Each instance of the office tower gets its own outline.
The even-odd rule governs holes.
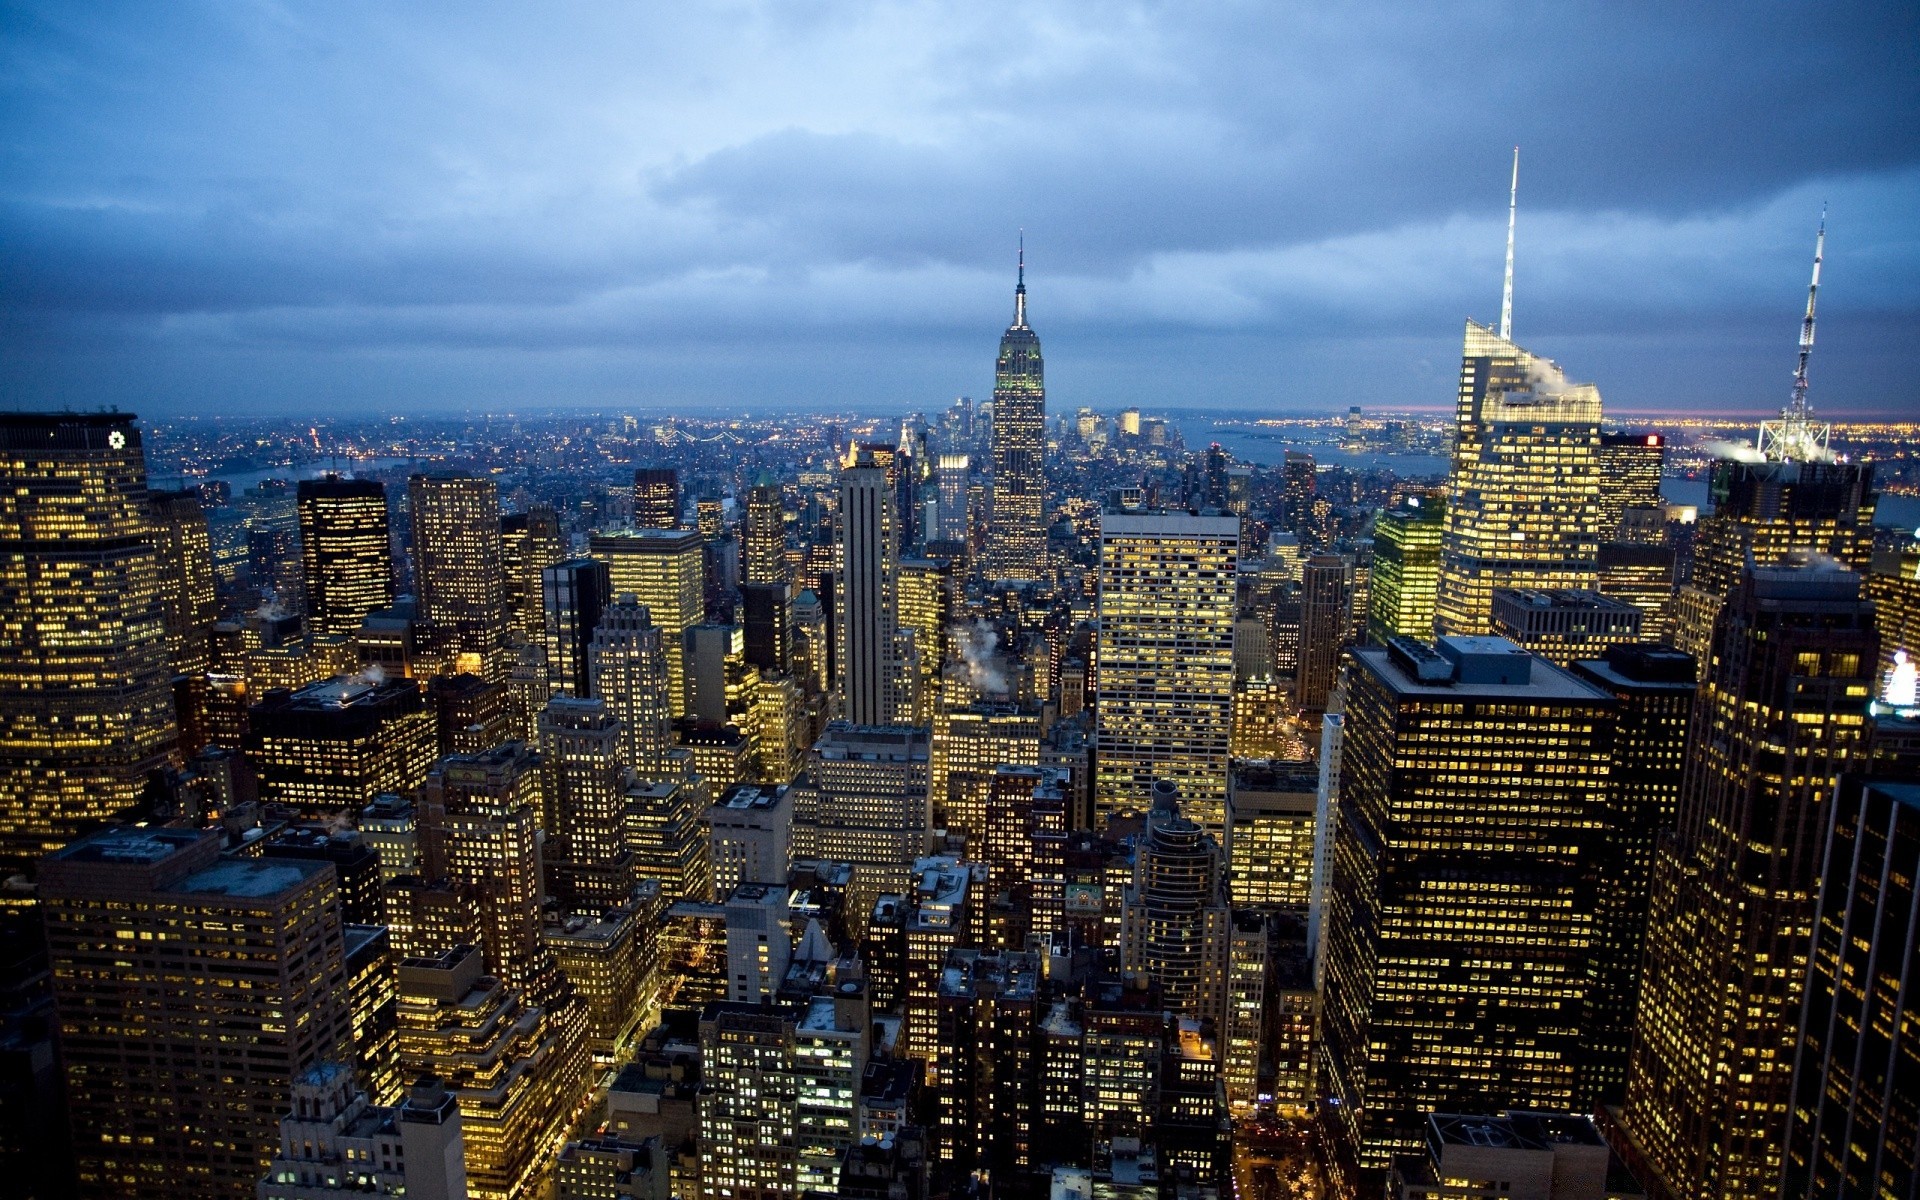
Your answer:
[[[657,1138],[638,1143],[611,1136],[600,1136],[568,1141],[561,1149],[556,1165],[556,1200],[654,1200],[673,1195],[673,1166],[669,1152]]]
[[[591,649],[608,604],[613,595],[607,562],[593,558],[573,558],[545,568],[541,571],[545,658],[550,690],[582,698],[592,694]]]
[[[893,490],[886,470],[867,447],[858,449],[843,464],[838,483],[838,537],[843,563],[841,585],[835,598],[841,715],[854,725],[884,725],[896,720],[902,685],[897,639],[897,532]]]
[[[793,1062],[796,1027],[807,1010],[800,1006],[723,1003],[708,1004],[701,1013],[699,1032],[702,1072],[708,1086],[701,1091],[699,1131],[702,1195],[713,1200],[764,1200],[797,1195],[795,1180],[798,1162],[795,1130],[798,1084]]]
[[[1239,521],[1231,517],[1199,517],[1178,513],[1108,513],[1101,518],[1097,670],[1095,820],[1102,825],[1116,810],[1145,810],[1151,781],[1165,778],[1177,786],[1186,816],[1217,835],[1223,828],[1231,728],[1233,649]]]
[[[356,824],[362,840],[379,854],[382,887],[390,886],[399,876],[417,874],[419,859],[419,839],[416,808],[412,799],[396,794],[381,795],[360,811]]]
[[[726,954],[724,966],[725,997],[730,1002],[760,1004],[773,1001],[780,992],[793,957],[794,945],[790,929],[790,897],[785,885],[742,883],[722,893],[718,891]]]
[[[539,718],[540,824],[546,839],[539,850],[546,869],[548,890],[567,912],[598,912],[625,902],[636,880],[632,853],[627,844],[627,768],[622,760],[620,724],[602,700],[555,697]]]
[[[1576,660],[1602,657],[1609,647],[1641,641],[1644,613],[1635,606],[1594,591],[1510,589],[1498,588],[1492,594],[1491,623],[1494,635],[1502,637],[1565,668]]]
[[[507,608],[510,639],[517,644],[539,644],[544,637],[543,569],[568,559],[567,541],[552,507],[537,504],[524,513],[503,515],[501,519],[502,562],[504,581],[503,597]]]
[[[368,615],[392,605],[394,597],[391,539],[385,488],[379,481],[348,479],[331,474],[323,478],[299,481],[297,490],[302,562],[309,628],[315,635],[352,635]]]
[[[794,654],[788,584],[779,582],[742,584],[740,589],[745,661],[764,672],[785,674],[792,669]]]
[[[1047,1012],[1039,955],[1024,952],[963,949],[952,952],[941,978],[936,1006],[936,1037],[934,1151],[946,1174],[956,1178],[985,1177],[1002,1187],[1011,1186],[1034,1161],[1035,1058],[1036,1024]],[[1049,1160],[1058,1151],[1049,1145],[1040,1151]]]
[[[246,491],[246,559],[247,577],[251,590],[262,599],[298,611],[303,607],[304,599],[298,540],[298,515],[292,485],[285,480],[269,479]]]
[[[1009,949],[1025,946],[1030,932],[1051,933],[1064,903],[1064,880],[1057,861],[1068,830],[1068,790],[1072,784],[1063,770],[1029,766],[1001,766],[992,773],[987,791],[984,837],[969,844],[982,847],[976,854],[989,869],[984,899],[990,906],[988,944]],[[1043,859],[1049,869],[1045,881],[1036,877],[1036,863]],[[1049,917],[1036,923],[1035,909],[1045,906]]]
[[[678,472],[674,468],[652,467],[637,469],[634,474],[633,489],[634,529],[653,529],[674,530],[680,527],[681,501]]]
[[[1165,1014],[1158,987],[1146,975],[1124,980],[1101,976],[1086,988],[1082,1013],[1081,1065],[1084,1129],[1095,1145],[1120,1137],[1150,1137],[1158,1114],[1165,1043]]]
[[[845,1154],[862,1140],[859,1130],[859,1099],[871,1052],[872,1024],[865,980],[841,969],[845,964],[807,963],[807,968],[821,976],[821,983],[805,1001],[808,1010],[797,1023],[795,1033],[797,1190],[839,1190]]]
[[[1386,1169],[1394,1155],[1420,1149],[1426,1111],[1463,1102],[1486,1112],[1510,1105],[1566,1109],[1574,1103],[1583,1039],[1579,1022],[1595,928],[1589,861],[1605,822],[1613,699],[1502,639],[1446,637],[1434,647],[1408,638],[1353,651],[1347,685],[1324,936],[1323,1077],[1334,1163],[1347,1180]]]
[[[1382,645],[1394,636],[1430,637],[1434,624],[1446,503],[1443,498],[1408,494],[1380,513],[1373,528],[1375,549],[1366,616],[1368,642]]]
[[[1780,1183],[1790,1080],[1821,877],[1821,840],[1840,774],[1863,760],[1876,640],[1871,604],[1860,598],[1859,577],[1843,569],[1759,567],[1748,570],[1720,616],[1694,719],[1675,836],[1661,843],[1655,866],[1638,1016],[1622,1122],[1646,1162],[1672,1195],[1688,1200],[1766,1194]]]
[[[921,852],[928,819],[929,745],[926,731],[907,727],[863,727],[835,721],[808,752],[806,771],[794,783],[794,856],[800,858],[830,858],[855,864],[858,897],[848,898],[855,912],[868,911],[877,893],[906,891],[910,865]]]
[[[218,831],[126,826],[94,833],[42,860],[38,877],[81,1196],[143,1195],[247,1196],[267,1166],[294,1078],[317,1063],[342,1056],[349,1030],[342,930],[334,872],[323,862],[221,859]]]
[[[677,776],[659,780],[635,780],[628,784],[628,843],[633,851],[636,874],[643,880],[655,880],[669,903],[685,900],[707,902],[714,894],[704,818],[708,795],[704,782]]]
[[[356,1085],[352,1070],[339,1062],[321,1062],[294,1080],[291,1092],[292,1107],[279,1121],[279,1148],[254,1192],[256,1200],[347,1200],[364,1195],[405,1196],[412,1200],[463,1200],[468,1194],[458,1105],[436,1079],[416,1083],[404,1102],[394,1107],[375,1104]]]
[[[1233,758],[1265,759],[1286,754],[1286,722],[1293,713],[1289,688],[1271,675],[1260,675],[1237,684],[1234,692],[1230,751]]]
[[[590,694],[606,703],[609,712],[619,721],[622,762],[648,780],[662,779],[667,771],[673,736],[670,699],[671,679],[662,630],[652,622],[649,610],[628,593],[604,608],[588,650]]]
[[[905,950],[901,973],[901,1005],[903,1021],[900,1043],[906,1056],[921,1059],[927,1066],[926,1083],[938,1086],[943,1058],[939,1051],[938,1001],[944,973],[953,950],[977,946],[985,923],[985,887],[987,874],[983,864],[965,862],[955,855],[938,855],[913,861],[903,924]]]
[[[1631,1200],[1645,1195],[1607,1145],[1591,1117],[1515,1110],[1500,1114],[1428,1113],[1421,1152],[1395,1164],[1389,1192],[1397,1200],[1437,1200],[1462,1194],[1460,1180],[1470,1180],[1473,1193],[1522,1200],[1558,1200],[1579,1197]]]
[[[1661,645],[1636,644],[1611,647],[1602,659],[1573,662],[1572,674],[1614,697],[1614,736],[1607,790],[1607,833],[1596,859],[1596,936],[1582,1026],[1585,1048],[1580,1078],[1581,1105],[1618,1104],[1623,1099],[1629,1050],[1636,1025],[1655,851],[1660,839],[1674,830],[1696,690],[1696,668],[1691,656]]]
[[[1352,560],[1347,555],[1322,553],[1311,556],[1302,566],[1300,648],[1295,698],[1298,708],[1309,713],[1323,712],[1339,671],[1342,653],[1353,625],[1354,571]]]
[[[1270,972],[1271,915],[1263,911],[1239,909],[1237,902],[1230,916],[1229,940],[1220,1042],[1222,1054],[1222,1076],[1226,1098],[1236,1115],[1249,1113],[1258,1099],[1261,1060],[1267,1049],[1267,982]]]
[[[1306,914],[1312,883],[1319,773],[1312,761],[1234,760],[1231,771],[1226,824],[1227,890],[1234,908],[1257,908]]]
[[[457,475],[413,475],[408,479],[415,589],[419,616],[444,659],[458,670],[492,679],[503,678],[508,666],[505,656],[507,615],[497,487],[492,478]]]
[[[715,892],[723,896],[742,883],[784,884],[787,878],[792,840],[793,799],[790,788],[784,785],[735,784],[727,789],[705,813]]]
[[[34,414],[0,413],[0,611],[6,614],[8,633],[0,639],[0,873],[13,873],[136,802],[150,772],[162,765],[177,739],[159,565],[148,529],[146,475],[140,433],[129,414]]]
[[[1144,836],[1137,846],[1134,877],[1123,898],[1121,959],[1128,970],[1148,973],[1158,983],[1167,1009],[1190,1017],[1223,1020],[1229,927],[1225,897],[1220,886],[1223,866],[1218,842],[1205,829],[1180,813],[1176,789],[1164,781],[1156,781]]]
[[[930,539],[964,546],[969,541],[972,519],[969,503],[969,493],[972,481],[971,460],[965,453],[944,453],[938,457],[935,470],[937,500],[935,529]]]
[[[523,991],[485,972],[480,950],[458,945],[435,957],[406,959],[399,968],[399,1050],[403,1078],[429,1076],[441,1080],[459,1109],[468,1195],[475,1200],[532,1200],[546,1193],[579,1096],[584,1062],[576,1040],[548,1010],[528,1003]]]
[[[963,832],[976,840],[986,835],[987,798],[996,771],[1003,766],[1039,766],[1041,731],[1040,713],[1034,708],[1002,703],[976,703],[936,712],[930,744],[929,794],[935,825],[951,832]]]
[[[1317,542],[1313,529],[1313,507],[1317,494],[1317,477],[1315,461],[1311,454],[1287,450],[1283,456],[1281,509],[1283,525],[1299,537]]]
[[[748,494],[742,541],[742,581],[746,584],[785,584],[788,578],[785,565],[785,513],[780,484],[763,470]]]
[[[1032,580],[1044,578],[1046,563],[1045,502],[1045,394],[1040,340],[1027,323],[1024,257],[1022,250],[1013,321],[1001,339],[996,365],[993,401],[991,498],[985,564],[987,577],[998,580]]]
[[[427,700],[435,715],[438,756],[455,753],[474,753],[514,738],[507,684],[490,682],[477,675],[436,675],[427,682]]]
[[[612,596],[631,594],[647,610],[653,623],[659,627],[669,673],[668,703],[671,715],[677,718],[686,714],[687,692],[684,649],[684,631],[704,621],[704,549],[698,531],[643,528],[627,534],[595,535],[590,542],[590,555],[608,564]]]
[[[1662,542],[1611,541],[1603,543],[1599,551],[1596,589],[1604,596],[1633,605],[1642,612],[1641,636],[1645,641],[1665,641],[1670,639],[1676,576],[1676,555],[1673,547]]]
[[[1920,877],[1920,785],[1855,777],[1844,782],[1833,804],[1807,982],[1807,995],[1795,1062],[1783,1196],[1791,1199],[1912,1194],[1920,1176],[1920,1113],[1916,1113],[1913,1072],[1920,1026],[1920,971],[1915,962],[1916,879]]]
[[[540,942],[542,889],[538,802],[541,797],[538,757],[522,743],[509,742],[479,754],[450,756],[438,762],[428,776],[420,804],[425,879],[449,881],[477,914],[488,972],[543,1002],[549,998],[551,959]]]
[[[401,679],[374,683],[352,677],[316,683],[294,691],[273,691],[249,710],[246,750],[258,774],[262,799],[294,808],[307,817],[326,817],[342,811],[358,811],[385,793],[408,794],[421,785],[438,752],[435,716],[414,680]]]
[[[1598,533],[1602,542],[1620,540],[1626,508],[1665,506],[1661,486],[1664,464],[1665,437],[1657,433],[1615,433],[1602,434],[1597,453],[1597,462],[1602,482],[1598,500]]]
[[[626,1062],[639,1038],[643,1018],[653,1007],[658,986],[659,942],[666,904],[651,881],[614,902],[567,914],[551,913],[542,929],[542,941],[584,1008],[587,1055],[597,1071]]]
[[[1471,320],[1466,327],[1459,390],[1452,487],[1447,506],[1437,609],[1437,629],[1448,634],[1485,634],[1489,629],[1494,588],[1587,589],[1594,587],[1599,542],[1598,518],[1601,399],[1595,386],[1569,383],[1557,365],[1524,349]]]
[[[158,570],[159,590],[171,668],[175,675],[203,674],[210,666],[212,628],[220,615],[208,521],[196,490],[148,492],[147,509]]]
[[[363,841],[357,832],[308,823],[287,823],[251,843],[251,856],[272,860],[282,858],[327,862],[335,866],[337,894],[343,921],[350,926],[377,926],[385,924],[385,905],[380,873],[379,850]]]

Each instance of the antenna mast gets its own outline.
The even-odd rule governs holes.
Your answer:
[[[1507,233],[1505,272],[1499,334],[1502,340],[1511,341],[1512,328],[1514,246],[1515,220],[1517,212],[1517,183],[1519,156],[1519,147],[1515,146],[1514,151],[1510,192],[1509,222]]]
[[[1808,399],[1808,365],[1814,343],[1816,302],[1823,259],[1826,211],[1823,206],[1816,242],[1816,247],[1806,309],[1799,340],[1798,356],[1791,396],[1778,421],[1762,422],[1759,437],[1759,448],[1768,459],[1778,461],[1816,461],[1829,459],[1830,424],[1814,424]]]

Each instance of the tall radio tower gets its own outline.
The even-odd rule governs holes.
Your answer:
[[[1816,302],[1824,251],[1824,230],[1826,213],[1823,207],[1816,242],[1816,247],[1806,309],[1800,334],[1798,356],[1791,396],[1778,421],[1762,422],[1758,448],[1772,461],[1804,461],[1830,458],[1828,446],[1831,425],[1814,423],[1808,401],[1808,365],[1814,343]]]

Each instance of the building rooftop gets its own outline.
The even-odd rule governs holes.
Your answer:
[[[189,875],[168,887],[169,892],[209,895],[222,895],[240,898],[269,898],[302,887],[315,875],[329,868],[325,861],[275,858],[225,860]]]
[[[1560,702],[1588,701],[1605,698],[1605,694],[1544,659],[1531,655],[1507,639],[1492,637],[1446,637],[1435,645],[1403,637],[1392,639],[1386,647],[1355,647],[1351,652],[1354,665],[1381,679],[1396,695]]]
[[[195,829],[132,827],[112,827],[95,833],[72,843],[55,852],[51,857],[63,861],[79,863],[89,862],[143,864],[157,863],[177,852],[193,845],[209,835],[206,831]]]

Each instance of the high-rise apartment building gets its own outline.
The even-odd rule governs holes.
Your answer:
[[[1298,708],[1309,713],[1325,710],[1353,624],[1354,588],[1354,564],[1347,555],[1324,553],[1310,556],[1301,568],[1301,631],[1295,699]]]
[[[921,853],[928,821],[929,748],[927,731],[909,727],[865,727],[834,721],[808,753],[806,770],[794,783],[794,857],[829,858],[854,864],[857,895],[847,900],[852,912],[867,912],[880,892],[903,893],[908,886],[910,866]]]
[[[992,436],[992,484],[985,574],[994,579],[1027,580],[1043,578],[1046,566],[1045,501],[1045,394],[1041,341],[1027,323],[1024,254],[1022,250],[1013,321],[1001,339],[995,372]]]
[[[1794,1200],[1895,1195],[1913,1191],[1920,1174],[1920,1111],[1916,1111],[1913,1070],[1920,1053],[1920,966],[1913,951],[1920,903],[1920,784],[1850,778],[1833,803],[1798,1049],[1786,1146],[1785,1199]]]
[[[838,535],[843,567],[835,605],[841,713],[853,725],[891,724],[899,715],[899,701],[905,685],[897,644],[897,516],[889,474],[868,448],[857,448],[842,464],[838,485]]]
[[[1323,1096],[1336,1168],[1350,1183],[1388,1168],[1394,1156],[1421,1148],[1427,1111],[1471,1099],[1476,1112],[1518,1106],[1566,1110],[1574,1103],[1583,1045],[1580,1023],[1596,929],[1589,871],[1605,831],[1613,698],[1503,639],[1448,636],[1435,646],[1405,638],[1351,652],[1324,932]]]
[[[652,620],[649,610],[630,594],[625,594],[602,610],[598,627],[588,648],[590,694],[606,703],[609,712],[619,721],[622,762],[649,781],[665,778],[673,739],[671,695],[672,685],[663,632]]]
[[[210,666],[212,628],[220,614],[207,516],[195,489],[180,491],[148,491],[148,511],[159,572],[159,587],[169,654],[174,675],[192,675],[204,673]]]
[[[607,563],[596,558],[576,558],[553,564],[540,571],[544,622],[543,636],[549,691],[583,698],[591,694],[591,649],[607,605],[613,596]]]
[[[379,481],[350,479],[328,474],[325,478],[299,481],[296,489],[309,629],[318,635],[352,635],[369,614],[392,605],[394,596],[391,538],[385,489]]]
[[[491,477],[419,474],[408,479],[415,591],[419,617],[440,656],[457,670],[493,679],[504,678],[508,665],[505,657],[507,614],[497,485]]]
[[[320,1062],[344,1057],[349,1033],[344,942],[335,871],[325,861],[222,859],[218,831],[127,826],[100,831],[53,854],[41,863],[39,881],[80,1192],[85,1196],[249,1197],[274,1153],[277,1125],[296,1077]]]
[[[634,471],[632,500],[634,529],[679,529],[682,504],[678,471],[672,468],[648,467]]]
[[[272,691],[249,711],[246,750],[259,779],[261,798],[297,809],[305,816],[323,818],[343,811],[357,812],[384,794],[410,794],[423,783],[439,751],[435,715],[415,681],[400,678],[377,683],[355,678],[339,678],[316,683],[294,691]]]
[[[148,525],[146,472],[139,429],[128,414],[0,414],[0,607],[8,629],[0,639],[0,871],[20,870],[136,801],[149,773],[173,750],[177,735],[160,571]]]
[[[1101,519],[1097,668],[1095,820],[1102,824],[1114,811],[1146,809],[1152,780],[1165,778],[1178,788],[1185,815],[1217,836],[1223,830],[1231,731],[1239,521],[1235,517],[1108,512]]]
[[[1597,457],[1600,440],[1601,398],[1595,386],[1568,382],[1556,364],[1523,349],[1484,326],[1467,321],[1458,398],[1452,487],[1447,506],[1436,623],[1442,633],[1475,635],[1489,632],[1494,588],[1592,589],[1597,571],[1600,476]]]
[[[742,582],[748,584],[786,584],[788,577],[785,562],[786,535],[785,530],[785,511],[780,484],[764,471],[749,490],[742,536]]]
[[[1780,1184],[1793,1063],[1821,885],[1822,843],[1841,773],[1863,761],[1876,643],[1872,605],[1861,598],[1858,575],[1837,569],[1760,567],[1747,571],[1716,623],[1712,651],[1697,700],[1675,837],[1662,843],[1656,860],[1638,1017],[1622,1121],[1645,1163],[1674,1197],[1703,1200],[1769,1194]]]
[[[1647,508],[1665,505],[1661,485],[1664,466],[1665,438],[1660,433],[1602,433],[1597,455],[1602,484],[1598,500],[1598,532],[1602,542],[1620,540],[1626,508],[1631,507]]]
[[[684,631],[704,621],[704,545],[697,530],[642,528],[629,533],[595,535],[590,542],[590,556],[608,563],[612,596],[632,595],[647,611],[660,632],[669,672],[668,702],[671,714],[676,718],[687,714],[688,694],[684,645]]]
[[[1394,636],[1430,637],[1434,625],[1446,507],[1444,498],[1409,494],[1379,513],[1374,528],[1374,556],[1366,617],[1367,641],[1382,645]]]

